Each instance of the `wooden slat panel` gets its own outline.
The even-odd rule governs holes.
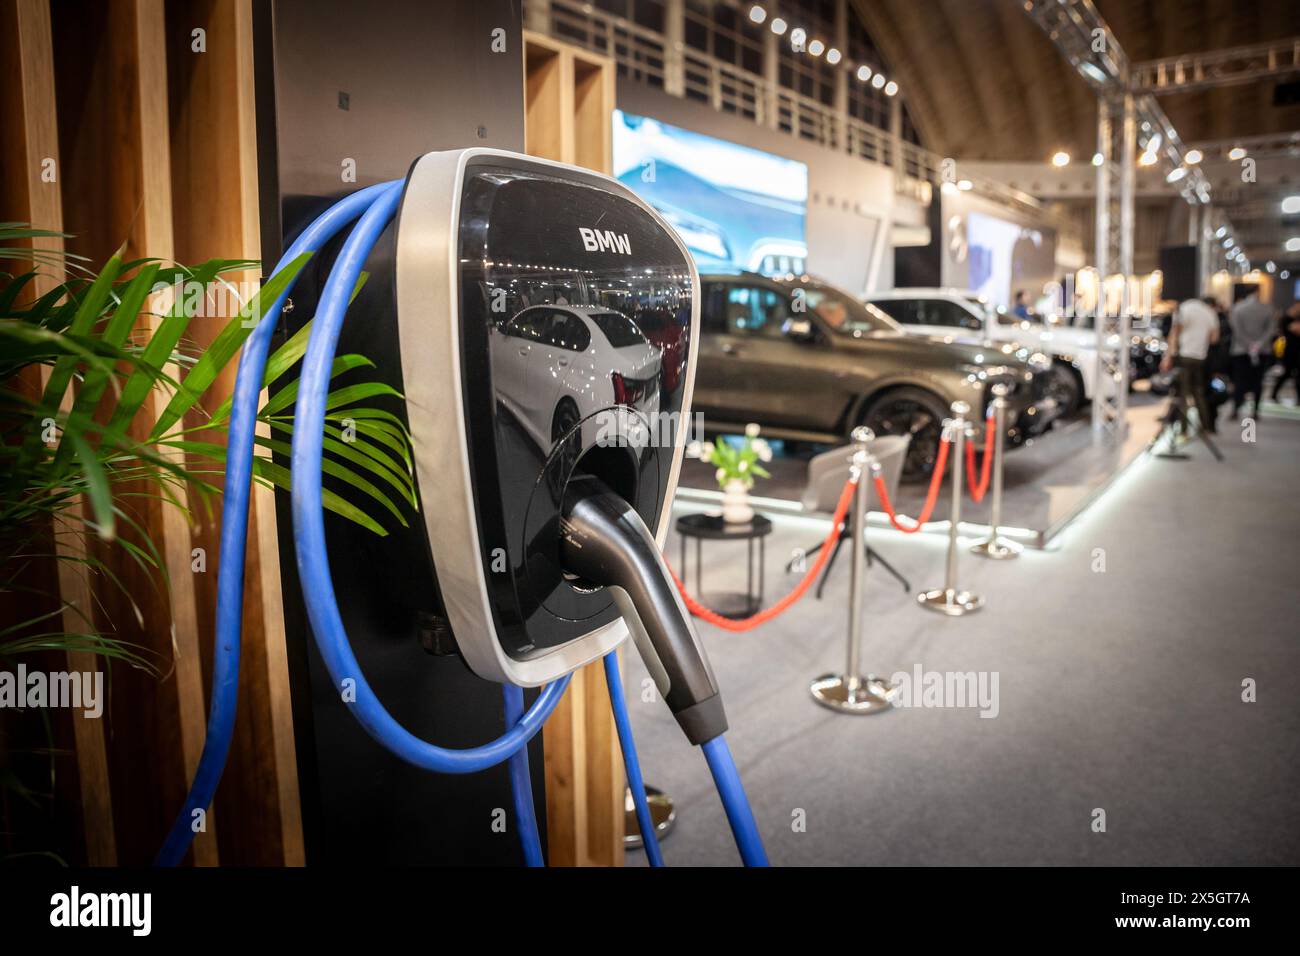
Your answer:
[[[75,234],[69,248],[101,263],[126,239],[126,257],[173,257],[164,11],[161,0],[112,0],[108,3],[51,0],[58,120],[63,160],[61,175],[66,230]],[[171,670],[161,679],[126,668],[114,667],[107,715],[116,836],[121,863],[149,863],[180,804],[201,750],[206,717],[197,637],[189,523],[183,513],[149,498],[132,498],[132,516],[158,546],[168,581],[135,566],[119,546],[95,547],[100,556],[114,564],[126,591],[106,586],[96,595],[100,627],[154,652]],[[217,862],[213,821],[195,842],[194,860],[205,865]],[[143,439],[163,397],[153,393],[133,430]],[[122,483],[119,492],[155,492],[148,483]],[[141,317],[143,329],[158,319]]]
[[[59,151],[55,107],[55,89],[51,29],[48,0],[16,0],[0,9],[0,60],[10,81],[3,85],[4,115],[10,118],[6,131],[2,177],[4,216],[56,231],[63,226],[61,194],[57,180]],[[72,729],[76,786],[86,863],[97,866],[114,864],[117,858],[103,722],[74,709],[68,716]],[[65,560],[57,561],[58,597],[66,607],[60,619],[68,632],[84,630],[82,616],[93,612],[89,571],[75,560],[84,554],[84,540],[78,533],[52,535],[54,546]],[[69,671],[86,672],[101,668],[96,656],[75,651],[65,656]],[[40,295],[57,285],[56,275],[50,269],[33,284],[32,295]],[[33,239],[33,247],[58,253],[64,248],[61,237]],[[43,389],[49,370],[44,368],[33,385]],[[53,161],[54,181],[43,179],[49,161]],[[72,502],[68,510],[80,510],[81,502]]]

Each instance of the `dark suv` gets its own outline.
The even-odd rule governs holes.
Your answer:
[[[827,284],[808,277],[777,279],[746,273],[701,275],[701,340],[693,402],[711,432],[740,431],[747,422],[758,422],[769,437],[843,443],[855,425],[866,424],[878,434],[912,434],[903,477],[916,480],[931,474],[943,423],[954,400],[966,400],[981,425],[994,382],[1010,384],[1007,441],[1012,448],[1050,424],[1052,403],[1043,397],[1048,360],[1012,345],[987,347],[951,344],[907,334],[884,313]]]

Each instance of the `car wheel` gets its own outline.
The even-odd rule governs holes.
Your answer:
[[[555,453],[557,457],[554,463],[548,470],[553,492],[557,500],[575,465],[581,451],[581,433],[574,430],[580,420],[580,415],[576,406],[572,401],[565,399],[560,402],[553,416],[551,431],[552,447],[566,435],[570,435]]]
[[[937,456],[947,410],[938,397],[920,388],[906,387],[888,392],[872,401],[864,413],[861,422],[877,435],[910,435],[911,439],[902,471],[903,481],[918,481],[927,479],[931,475]]]
[[[1047,396],[1055,401],[1061,417],[1069,417],[1079,410],[1083,397],[1081,384],[1075,372],[1067,366],[1055,363],[1050,370],[1047,386]]]

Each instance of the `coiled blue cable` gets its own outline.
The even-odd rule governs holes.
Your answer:
[[[192,825],[196,811],[209,807],[224,769],[236,719],[248,516],[256,416],[270,346],[281,309],[296,281],[296,277],[267,310],[248,337],[241,354],[232,401],[224,487],[214,653],[210,710],[203,751],[187,798],[157,856],[155,865],[172,866],[180,863],[194,835]],[[305,253],[314,253],[364,211],[378,197],[393,185],[386,183],[364,188],[336,203],[307,227],[292,244],[275,268],[277,272]]]
[[[224,491],[218,595],[210,712],[204,746],[189,793],[154,862],[162,866],[178,865],[193,838],[195,813],[210,806],[227,760],[237,709],[246,542],[256,416],[270,346],[281,309],[294,285],[292,281],[263,314],[243,347],[232,398]],[[276,272],[306,253],[314,253],[381,198],[400,198],[401,181],[369,186],[337,202],[307,227],[291,245],[278,264]],[[483,748],[465,751],[443,751],[457,755],[454,772],[469,772],[499,763],[530,738],[558,703],[568,678],[551,684],[506,735]],[[382,222],[391,217],[394,207],[390,202]],[[330,344],[331,355],[337,336],[337,328]],[[316,429],[323,432],[323,412]],[[319,434],[316,467],[320,468]],[[356,276],[349,280],[349,296]],[[319,478],[317,474],[317,498],[319,506]]]
[[[527,746],[519,748],[510,758],[508,763],[513,805],[525,862],[528,867],[543,867],[545,863],[543,855],[533,799]],[[507,727],[512,727],[520,721],[524,712],[524,696],[522,688],[507,683],[503,686],[505,722]]]
[[[745,866],[764,867],[769,865],[763,844],[734,761],[723,736],[719,736],[704,743],[702,748],[714,780],[743,862]]]
[[[401,184],[393,184],[375,199],[345,242],[322,292],[302,367],[292,443],[291,472],[293,529],[299,576],[315,641],[330,675],[353,716],[375,740],[412,765],[435,772],[468,773],[484,770],[510,757],[536,733],[561,699],[569,680],[567,676],[548,685],[527,712],[499,738],[485,745],[463,750],[442,748],[415,737],[390,715],[367,682],[349,644],[336,601],[325,542],[321,468],[326,400],[337,342],[352,291],[367,258],[395,212],[402,196]]]
[[[653,867],[663,867],[664,862],[646,797],[645,788],[625,700],[617,653],[615,649],[604,656],[604,669],[611,705],[623,756],[628,785],[632,795],[642,841],[649,863]]]

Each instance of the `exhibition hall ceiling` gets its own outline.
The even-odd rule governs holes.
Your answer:
[[[850,0],[907,95],[909,110],[925,145],[940,153],[972,160],[1039,161],[1062,148],[1074,156],[1090,156],[1095,148],[1096,99],[1083,80],[1070,70],[1055,46],[1014,0],[938,0],[920,5],[913,0]],[[1287,0],[1093,0],[1132,63],[1300,35],[1300,4]],[[1300,102],[1275,106],[1276,78],[1159,98],[1183,141],[1189,143],[1300,129]]]

